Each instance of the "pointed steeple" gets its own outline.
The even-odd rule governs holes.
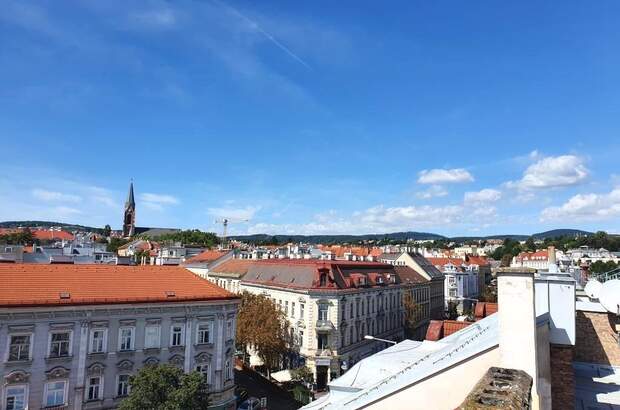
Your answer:
[[[126,208],[131,207],[131,208],[135,208],[134,193],[133,185],[133,181],[131,181],[130,184],[128,195],[125,205]]]

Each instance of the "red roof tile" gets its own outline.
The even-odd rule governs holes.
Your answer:
[[[95,265],[0,264],[0,283],[4,289],[0,294],[0,307],[105,304],[167,302],[190,301],[201,301],[236,298],[236,296],[180,267]],[[70,295],[66,299],[59,296],[64,293]]]
[[[446,337],[460,330],[465,328],[475,322],[458,321],[446,320],[445,320],[443,324],[443,329],[444,337]]]
[[[228,251],[206,250],[201,253],[190,258],[186,260],[186,263],[203,263],[210,262],[214,261],[230,252]]]

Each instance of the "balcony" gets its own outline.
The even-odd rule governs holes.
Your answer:
[[[320,319],[316,321],[316,323],[315,328],[317,332],[329,332],[333,330],[335,328],[333,324],[330,320],[324,320]]]

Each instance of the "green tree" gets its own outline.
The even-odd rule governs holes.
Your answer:
[[[415,330],[416,326],[420,320],[420,313],[422,308],[423,307],[416,303],[411,293],[412,292],[405,292],[403,296],[403,301],[405,320],[405,330],[407,338],[412,338]]]
[[[511,263],[512,259],[512,255],[509,253],[507,253],[503,255],[501,259],[501,267],[509,267]]]
[[[243,292],[241,306],[238,313],[236,338],[238,350],[245,352],[248,348],[253,350],[263,362],[268,372],[278,367],[289,351],[287,324],[286,316],[275,304],[272,300],[263,295],[259,295]]]
[[[535,252],[536,250],[536,245],[533,237],[531,236],[526,240],[525,245],[525,249],[526,251]]]
[[[116,253],[118,250],[118,248],[124,245],[130,241],[125,239],[115,237],[113,238],[111,238],[111,239],[107,246],[107,251]]]
[[[314,376],[311,370],[306,366],[304,366],[294,369],[291,370],[291,379],[294,381],[299,381],[303,382],[310,383],[314,381]]]
[[[119,410],[141,410],[145,409],[160,410],[207,410],[209,405],[208,386],[206,378],[198,372],[193,372],[185,375],[182,370],[170,365],[144,366],[136,375],[130,378],[131,394],[120,403]]]

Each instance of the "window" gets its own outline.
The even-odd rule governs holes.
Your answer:
[[[300,347],[303,346],[304,332],[303,330],[299,330],[299,343]]]
[[[144,348],[160,348],[160,337],[161,329],[159,325],[150,325],[145,327],[145,339]]]
[[[328,344],[327,341],[328,343],[327,335],[325,334],[318,334],[317,337],[317,346],[319,350],[326,349]]]
[[[299,318],[302,319],[304,318],[305,309],[305,305],[304,303],[300,303],[300,309]]]
[[[230,359],[227,359],[225,363],[225,374],[226,380],[231,380],[232,378],[232,374],[231,363]]]
[[[71,332],[65,331],[63,332],[55,332],[51,333],[50,338],[50,346],[49,357],[69,357],[70,353]]]
[[[341,306],[342,308],[341,316],[344,320],[346,316],[346,302],[343,301]]]
[[[129,351],[134,349],[134,327],[121,327],[119,330],[119,351]]]
[[[325,321],[328,320],[328,305],[326,304],[319,304],[318,309],[318,319],[321,320]]]
[[[179,346],[183,345],[183,334],[184,326],[182,325],[173,325],[171,328],[171,343],[170,341],[171,346]]]
[[[9,335],[9,346],[8,361],[20,361],[29,360],[30,358],[31,335],[29,334]]]
[[[291,305],[291,315],[290,315],[293,319],[295,316],[295,302],[292,302]]]
[[[24,385],[10,385],[5,388],[5,405],[4,410],[25,410],[27,407],[27,392],[26,394],[27,387]]]
[[[98,376],[93,377],[88,377],[88,381],[87,400],[100,400],[102,396],[102,377]]]
[[[126,396],[129,394],[130,388],[129,382],[130,376],[127,374],[120,374],[122,375],[118,375],[117,382],[117,396],[122,397],[122,396]]]
[[[323,273],[321,274],[320,275],[320,287],[324,287],[327,286],[327,274]]]
[[[210,379],[209,364],[205,363],[204,363],[196,366],[195,370],[201,374],[206,378],[208,384],[209,382],[210,384]]]
[[[227,340],[233,339],[233,319],[228,319],[226,323],[227,328],[226,329],[226,334]]]
[[[288,312],[289,302],[287,301],[285,301],[285,307],[284,311],[285,315],[289,316],[288,315]]]
[[[45,384],[45,398],[44,403],[45,407],[60,406],[65,405],[66,401],[66,391],[67,381],[55,381]]]
[[[211,323],[204,323],[198,325],[197,334],[197,344],[204,344],[211,343]]]
[[[90,337],[91,341],[90,346],[90,353],[101,353],[106,351],[106,335],[107,331],[104,329],[92,329],[90,333]]]

